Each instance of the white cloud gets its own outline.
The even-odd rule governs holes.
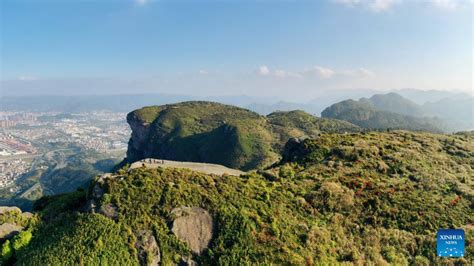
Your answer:
[[[262,76],[266,76],[270,74],[270,71],[268,67],[264,65],[262,65],[262,67],[261,65],[257,71],[258,74]]]
[[[386,11],[390,9],[396,4],[402,1],[403,0],[332,0],[336,3],[344,5],[350,7],[362,7],[367,8],[375,12],[379,12]]]
[[[445,10],[454,10],[456,9],[462,4],[461,1],[453,0],[431,0],[431,3],[436,7]]]
[[[32,81],[37,80],[37,77],[31,76],[21,76],[17,78],[18,80],[23,81]]]
[[[356,70],[356,73],[363,77],[371,77],[369,78],[375,77],[375,73],[372,71],[365,68],[358,68],[360,69]]]
[[[333,2],[341,4],[348,6],[355,6],[361,3],[361,0],[333,0]]]
[[[369,1],[369,9],[370,7],[373,11],[378,12],[389,10],[392,6],[398,2],[397,0],[376,0],[372,1]]]
[[[269,69],[266,65],[263,65],[259,67],[256,72],[259,76],[266,76],[280,78],[301,78],[302,76],[301,74],[288,71],[279,69],[273,71]]]
[[[316,65],[316,66],[299,71],[294,72],[280,69],[272,70],[265,65],[261,65],[255,72],[258,76],[262,76],[278,78],[282,79],[285,78],[295,78],[299,79],[306,78],[313,78],[315,77],[321,79],[344,78],[372,78],[376,76],[373,71],[362,67],[354,69],[344,70],[335,70],[331,68]]]
[[[316,66],[313,68],[313,72],[317,74],[320,77],[325,79],[333,77],[336,73],[335,71],[329,68],[324,67],[320,66]]]
[[[372,78],[376,76],[374,72],[368,69],[361,67],[363,68],[353,69],[349,70],[341,71],[341,75],[358,78]]]
[[[142,6],[148,3],[148,0],[134,0],[134,1],[137,5],[141,5]]]
[[[371,10],[375,12],[380,12],[387,11],[393,8],[395,5],[403,3],[415,3],[426,4],[444,10],[456,10],[462,7],[474,4],[474,0],[431,0],[419,1],[397,0],[331,0],[335,3],[343,5],[349,7],[356,7],[365,8]]]
[[[287,71],[283,70],[275,70],[273,74],[275,76],[281,78],[301,78],[302,76],[301,74]]]
[[[210,73],[206,70],[201,69],[200,71],[199,69],[199,74],[204,75],[206,75]]]

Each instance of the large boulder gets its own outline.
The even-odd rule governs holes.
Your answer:
[[[196,261],[189,257],[182,257],[180,262],[179,262],[178,266],[197,266],[199,265]]]
[[[0,206],[0,215],[5,214],[11,212],[16,212],[21,213],[21,210],[17,207],[4,206]]]
[[[136,234],[137,238],[137,242],[135,243],[135,247],[138,251],[139,260],[141,265],[149,265],[154,266],[159,264],[161,260],[161,255],[160,251],[159,246],[152,232],[148,230],[141,230]]]
[[[21,220],[26,220],[32,218],[32,214],[28,212],[23,213],[18,207],[0,206],[0,240],[9,239],[20,232],[25,228],[21,224]]]
[[[192,252],[199,255],[208,247],[213,235],[213,221],[211,215],[204,209],[197,207],[181,207],[172,210],[172,215],[175,217],[172,225],[172,231],[176,236],[179,239],[187,243]]]
[[[97,212],[98,213],[103,215],[111,219],[116,220],[118,219],[118,211],[117,207],[113,204],[111,203],[107,203],[109,204],[105,204],[101,205]]]
[[[87,196],[87,202],[84,208],[85,212],[97,213],[102,214],[109,218],[116,220],[118,217],[118,212],[116,206],[110,203],[108,204],[100,204],[101,200],[105,193],[103,186],[105,182],[105,180],[109,178],[113,178],[112,173],[105,173],[95,180],[95,181]]]
[[[4,239],[8,239],[19,233],[19,232],[23,230],[23,227],[13,223],[4,223],[0,225],[0,240]]]

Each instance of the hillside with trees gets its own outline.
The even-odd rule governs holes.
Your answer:
[[[98,177],[88,190],[43,198],[35,204],[35,216],[39,221],[24,228],[34,236],[7,260],[20,265],[71,264],[125,264],[130,265],[194,263],[228,265],[261,264],[305,265],[351,263],[359,265],[378,264],[418,265],[468,263],[465,259],[444,259],[436,256],[436,231],[440,228],[463,228],[467,233],[466,258],[474,256],[472,221],[474,198],[472,186],[474,155],[474,138],[469,135],[443,135],[402,131],[345,134],[325,133],[304,140],[292,139],[286,144],[279,163],[265,170],[252,171],[240,176],[205,174],[177,168],[138,168],[130,170],[125,167],[110,175]],[[3,242],[3,250],[7,250],[11,242]]]
[[[346,100],[332,105],[326,108],[322,113],[322,117],[326,118],[344,120],[370,130],[402,129],[406,130],[425,131],[439,133],[445,131],[445,125],[443,121],[434,117],[422,117],[411,115],[405,113],[416,113],[421,112],[418,108],[414,108],[409,102],[404,102],[400,105],[405,107],[398,107],[399,105],[390,101],[386,98],[380,99],[381,98],[369,99],[363,98],[358,101],[352,100]],[[394,97],[396,101],[400,97]],[[412,107],[410,111],[407,105]],[[393,110],[400,110],[394,113]],[[376,102],[375,105],[372,101]]]

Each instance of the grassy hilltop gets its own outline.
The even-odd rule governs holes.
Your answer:
[[[184,161],[215,163],[238,169],[248,170],[268,166],[276,161],[283,146],[290,137],[298,137],[316,135],[321,132],[351,132],[360,130],[357,126],[344,121],[317,118],[302,111],[282,112],[273,113],[266,117],[242,108],[216,103],[198,101],[159,106],[144,107],[128,114],[127,120],[133,130],[127,154],[127,162],[133,162],[147,157]]]
[[[472,220],[473,215],[474,137],[467,135],[444,135],[396,131],[388,133],[379,132],[346,134],[324,133],[316,138],[287,142],[281,163],[263,171],[253,172],[241,177],[207,175],[183,169],[148,169],[120,170],[111,177],[97,180],[87,192],[81,191],[42,199],[35,205],[39,222],[30,228],[33,235],[30,244],[18,250],[10,261],[22,265],[71,264],[145,264],[159,261],[164,265],[194,261],[206,265],[235,265],[258,264],[300,265],[339,264],[343,263],[361,265],[375,264],[416,265],[467,263],[474,255]],[[201,253],[195,253],[189,243],[181,239],[175,230],[176,209],[183,206],[198,207],[208,212],[214,224],[212,238]],[[451,228],[465,228],[467,235],[466,259],[441,259],[436,256],[436,229]],[[86,211],[86,207],[100,191],[96,207],[113,209],[103,215]]]

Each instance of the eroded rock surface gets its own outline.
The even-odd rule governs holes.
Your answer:
[[[213,235],[213,220],[209,213],[204,209],[197,207],[180,207],[172,210],[172,214],[175,218],[172,225],[172,232],[181,240],[187,243],[192,252],[198,255],[208,247]]]
[[[158,265],[161,260],[161,255],[159,247],[157,242],[151,231],[147,230],[140,230],[137,234],[137,242],[135,243],[135,247],[138,251],[139,260],[141,265],[148,265],[153,266]]]
[[[199,264],[191,258],[187,257],[183,257],[178,265],[179,266],[198,266]]]
[[[101,206],[97,212],[98,213],[103,215],[111,219],[116,220],[118,217],[118,211],[116,206],[110,203],[109,203]]]
[[[5,219],[1,219],[0,226],[0,240],[8,239],[14,236],[23,230],[25,228],[21,224],[21,220],[24,219],[26,220],[31,218],[33,215],[28,212],[22,212],[18,207],[0,206],[0,218],[7,218]]]
[[[23,230],[23,227],[12,223],[4,223],[0,225],[0,240],[3,239],[7,239],[12,237],[18,233]]]
[[[1,206],[0,209],[0,214],[3,214],[9,212],[16,212],[21,213],[21,210],[17,207]]]
[[[116,206],[110,203],[101,205],[100,202],[105,193],[104,189],[102,187],[104,183],[107,178],[113,178],[112,173],[105,173],[98,178],[90,191],[90,193],[88,196],[88,200],[84,209],[87,212],[97,213],[102,214],[107,217],[116,220],[118,217],[118,211]]]

